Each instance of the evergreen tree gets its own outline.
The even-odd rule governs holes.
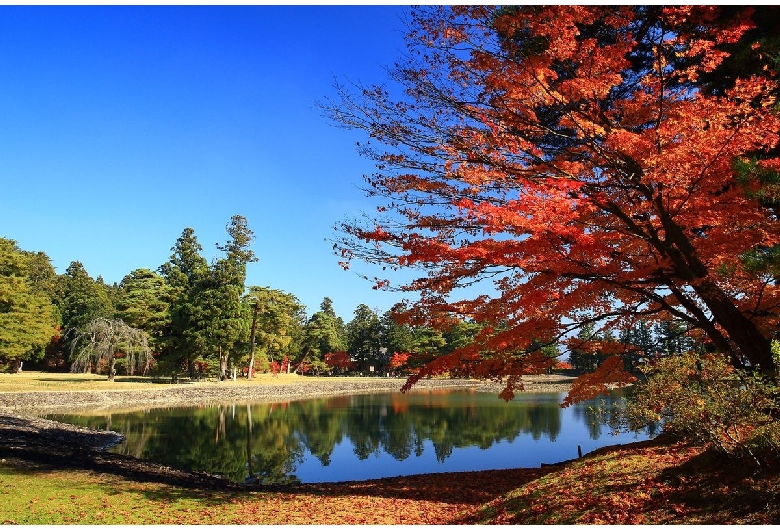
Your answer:
[[[45,255],[28,253],[20,250],[15,241],[0,237],[0,363],[12,363],[15,370],[19,370],[23,361],[43,358],[44,349],[56,332],[55,317],[50,297],[36,275],[41,269],[34,266],[48,260]]]
[[[382,328],[377,314],[364,304],[359,304],[354,313],[354,317],[346,326],[348,346],[347,350],[352,360],[358,364],[360,370],[365,370],[370,366],[379,367],[387,363],[389,359],[386,348],[382,344]]]
[[[577,336],[577,345],[571,349],[570,356],[570,362],[575,370],[585,373],[596,371],[601,361],[599,353],[593,349],[590,343],[598,338],[594,323],[586,323],[579,330]]]
[[[172,289],[171,324],[167,347],[170,368],[176,370],[178,365],[187,366],[191,376],[195,376],[196,362],[217,362],[221,379],[227,378],[231,352],[237,342],[248,337],[247,316],[241,298],[245,291],[246,265],[257,260],[249,248],[254,238],[245,218],[235,214],[227,228],[229,239],[224,245],[217,244],[217,248],[225,254],[209,265],[201,254],[202,248],[191,228],[186,228],[172,249],[173,253],[168,263],[160,267],[159,271]]]
[[[331,298],[325,297],[320,307],[320,311],[314,313],[305,324],[303,331],[303,357],[312,361],[317,360],[324,360],[326,354],[347,350],[346,332],[343,320],[337,316],[332,306]]]
[[[171,329],[171,288],[162,276],[148,269],[136,269],[123,278],[119,286],[119,294],[116,305],[117,316],[131,327],[140,329],[147,333],[149,340],[149,347],[154,351],[159,353],[164,343],[164,335]]]
[[[481,329],[481,325],[472,321],[466,320],[459,320],[446,329],[443,335],[446,341],[446,344],[442,351],[447,354],[451,353],[455,350],[464,348],[473,343],[475,338]]]
[[[382,335],[382,342],[389,352],[394,353],[411,353],[415,348],[415,338],[413,329],[407,324],[399,324],[394,316],[394,312],[392,309],[384,313],[381,319]]]
[[[620,332],[619,342],[629,347],[623,357],[624,361],[624,365],[627,370],[632,370],[636,369],[638,365],[658,351],[658,345],[652,329],[649,323],[644,320],[640,320],[632,326],[624,329]]]
[[[196,290],[202,283],[209,272],[208,264],[201,254],[202,248],[192,228],[185,228],[172,249],[172,254],[168,262],[157,269],[170,289],[170,324],[163,342],[164,353],[161,357],[161,362],[167,370],[175,371],[182,367],[187,368],[191,375],[195,375],[195,362],[204,356],[206,348],[196,323]]]
[[[664,355],[678,355],[695,350],[696,346],[695,341],[687,334],[687,327],[684,322],[673,320],[662,320],[656,324],[655,329],[658,351]]]
[[[231,363],[231,355],[235,346],[242,338],[242,334],[248,336],[249,330],[246,326],[247,320],[241,300],[245,290],[246,268],[249,263],[257,260],[254,254],[249,248],[253,240],[253,233],[248,227],[246,219],[239,215],[234,215],[227,229],[230,239],[223,245],[217,245],[217,248],[225,253],[224,257],[216,260],[209,269],[208,274],[196,284],[195,295],[196,320],[200,334],[200,339],[211,355],[216,355],[222,380],[227,378]]]
[[[114,308],[105,284],[92,279],[80,261],[73,261],[58,279],[61,296],[59,300],[62,325],[66,337],[72,337],[73,333],[85,329],[90,322],[100,318],[114,318]]]

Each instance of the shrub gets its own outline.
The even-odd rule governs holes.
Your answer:
[[[738,370],[732,367],[723,355],[686,353],[681,355],[662,358],[642,370],[649,378],[638,386],[618,415],[611,413],[610,422],[614,428],[638,429],[660,421],[665,432],[695,443],[709,444],[719,452],[739,458],[749,457],[758,464],[766,465],[780,458],[780,433],[778,388],[775,382],[756,371]]]

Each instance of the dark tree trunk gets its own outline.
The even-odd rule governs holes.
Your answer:
[[[771,351],[771,341],[761,333],[754,323],[741,311],[736,307],[728,296],[716,285],[712,282],[706,280],[694,285],[694,289],[710,310],[715,320],[727,333],[732,345],[727,353],[731,356],[732,364],[744,366],[746,361],[753,367],[759,366],[762,372],[774,375],[775,371],[774,363]]]
[[[257,325],[257,320],[259,309],[259,301],[255,305],[253,313],[253,318],[251,327],[250,340],[250,357],[247,374],[248,379],[253,379],[253,371],[255,356],[255,341]]]

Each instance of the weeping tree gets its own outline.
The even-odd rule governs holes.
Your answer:
[[[112,319],[98,318],[91,321],[81,330],[77,330],[71,344],[72,372],[87,372],[93,369],[99,373],[104,366],[107,371],[109,381],[113,381],[116,374],[116,364],[118,359],[123,359],[128,375],[132,375],[137,371],[145,374],[153,361],[152,353],[147,343],[147,337],[144,331],[131,327],[120,319]]]

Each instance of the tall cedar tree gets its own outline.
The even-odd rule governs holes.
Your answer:
[[[64,274],[58,277],[58,287],[60,294],[58,302],[59,308],[62,318],[62,326],[68,336],[72,337],[74,333],[86,329],[89,323],[96,319],[113,317],[114,309],[107,287],[100,279],[93,279],[86,270],[81,262],[75,260],[69,264]]]
[[[751,266],[745,256],[777,246],[780,228],[773,205],[758,193],[780,173],[776,74],[765,36],[776,39],[777,27],[757,31],[752,7],[684,6],[554,6],[499,8],[483,6],[434,6],[413,11],[407,59],[390,73],[404,93],[396,96],[386,87],[358,87],[356,94],[339,85],[339,101],[322,105],[336,123],[368,132],[371,140],[361,152],[377,161],[377,173],[366,177],[368,194],[382,200],[374,219],[344,221],[335,245],[346,267],[356,257],[393,269],[416,268],[426,272],[403,288],[421,295],[404,317],[407,322],[440,327],[464,315],[483,326],[474,344],[438,358],[407,382],[407,387],[423,375],[444,371],[506,378],[504,397],[510,397],[522,374],[534,366],[534,337],[550,342],[569,337],[589,322],[617,333],[624,319],[675,319],[703,332],[714,347],[739,368],[756,367],[774,375],[770,341],[778,322],[778,288],[766,268]],[[630,381],[617,355],[608,355],[596,374],[574,387],[570,399],[585,399],[606,388],[603,383]],[[728,82],[716,75],[734,49],[749,56],[754,67],[741,71],[728,62]],[[458,289],[485,281],[493,283],[474,297]],[[610,341],[600,347],[601,354],[619,353],[620,342]],[[379,287],[390,285],[386,278],[376,278]]]
[[[200,328],[204,335],[205,342],[212,353],[216,351],[221,377],[227,378],[231,363],[231,353],[244,331],[246,320],[240,298],[245,292],[246,268],[249,262],[258,261],[250,247],[254,239],[253,233],[249,228],[245,217],[235,214],[226,228],[230,239],[223,245],[217,245],[218,250],[223,252],[224,256],[213,263],[207,276],[199,286],[196,299],[200,301],[198,318]]]
[[[198,312],[196,296],[198,286],[209,273],[208,263],[201,254],[202,248],[192,228],[185,228],[172,249],[172,253],[168,262],[160,266],[158,270],[169,288],[170,310],[170,324],[163,334],[163,352],[161,360],[173,373],[182,367],[187,367],[191,375],[195,375],[195,361],[205,355],[206,348],[196,326],[196,316]]]
[[[329,297],[325,297],[320,306],[320,311],[315,312],[304,326],[303,337],[304,357],[313,360],[324,360],[327,354],[347,350],[346,328],[342,319],[337,317],[332,305],[332,301]]]
[[[371,366],[378,367],[387,363],[386,352],[382,345],[382,327],[378,315],[365,304],[361,304],[355,309],[353,319],[346,326],[347,350],[351,359],[355,362],[360,370],[369,370]]]
[[[170,306],[172,290],[163,277],[151,270],[142,268],[134,270],[123,278],[119,286],[119,294],[116,305],[117,317],[124,321],[128,326],[142,330],[148,334],[149,346],[155,353],[160,353],[165,341],[165,333],[171,329],[171,319]]]
[[[45,254],[22,251],[12,239],[0,238],[0,364],[9,363],[18,371],[24,361],[40,359],[43,355],[45,347],[56,333],[55,313],[47,287],[54,276],[53,268]],[[43,281],[44,276],[50,280]]]

